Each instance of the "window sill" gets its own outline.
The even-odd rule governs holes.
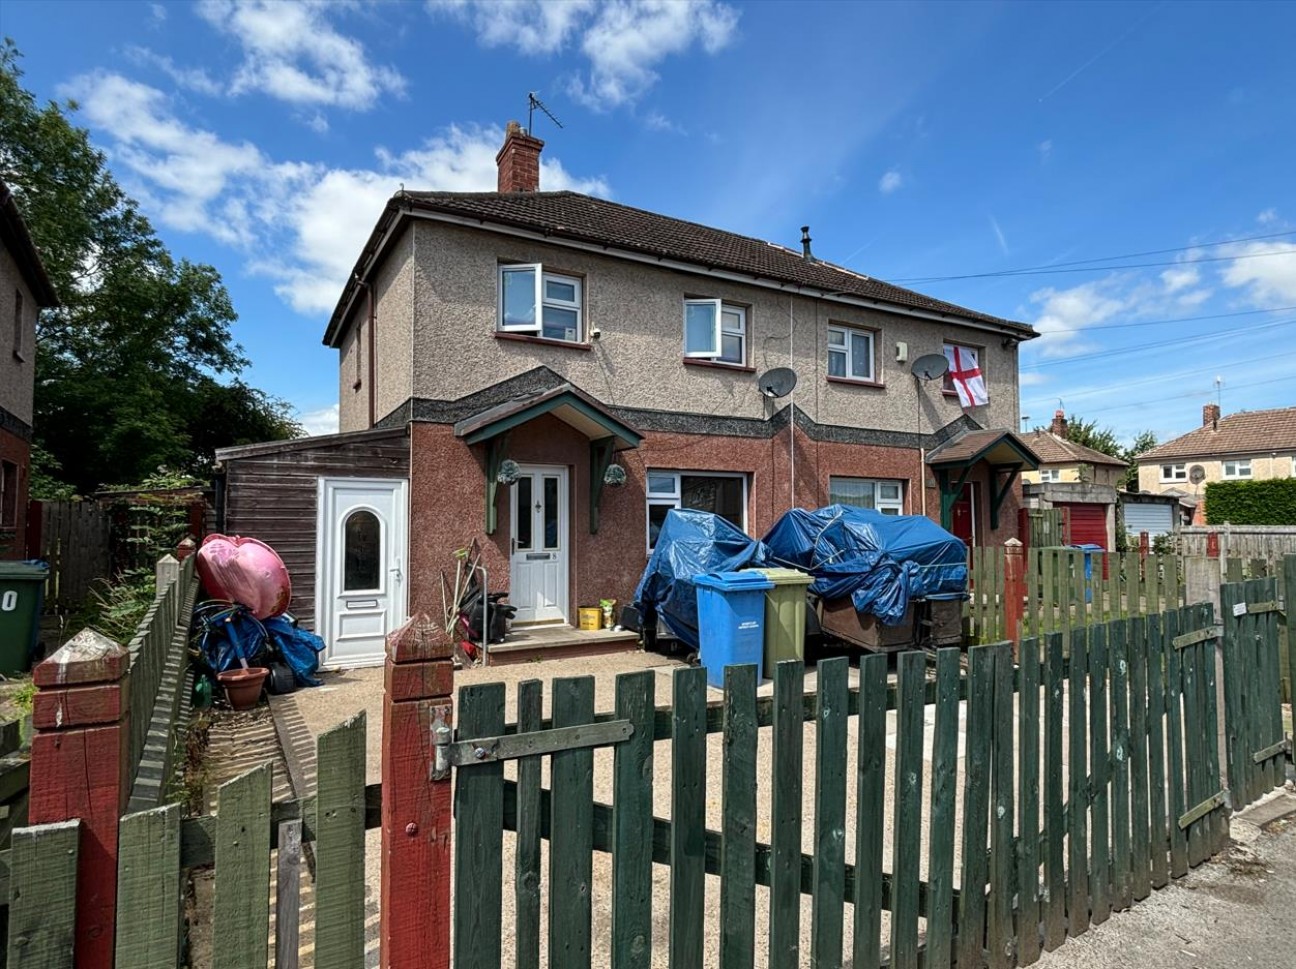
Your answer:
[[[831,383],[835,383],[867,388],[878,389],[884,389],[885,385],[882,382],[857,378],[827,375],[826,380]]]
[[[712,368],[730,371],[746,373],[756,373],[756,368],[749,366],[723,362],[717,362],[701,358],[681,357],[682,361],[686,365],[699,367]]]
[[[520,333],[505,332],[496,330],[494,334],[495,339],[557,347],[574,350],[585,351],[592,351],[592,345],[587,342],[577,342],[560,340]]]

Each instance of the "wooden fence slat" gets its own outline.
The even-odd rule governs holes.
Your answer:
[[[1187,802],[1189,809],[1214,793],[1206,790],[1205,769],[1205,746],[1203,734],[1205,727],[1202,714],[1200,678],[1202,671],[1203,644],[1199,643],[1181,650],[1181,666],[1183,681],[1183,696]],[[1188,859],[1191,866],[1199,865],[1208,855],[1202,824],[1192,824],[1188,830]],[[1191,609],[1180,610],[1181,628],[1191,627],[1194,616]]]
[[[1011,643],[995,645],[995,678],[994,723],[992,738],[991,853],[990,864],[991,884],[988,937],[990,969],[1009,969],[1016,964],[1016,946],[1013,920],[1017,862],[1014,839],[1014,763],[1015,739],[1013,727],[1014,672]]]
[[[1117,910],[1125,910],[1130,906],[1132,881],[1130,806],[1130,741],[1129,718],[1129,631],[1134,617],[1113,625],[1109,633],[1111,719],[1112,780],[1111,785],[1112,877],[1112,907]],[[1137,554],[1131,556],[1137,568]]]
[[[365,842],[364,795],[366,775],[366,718],[363,710],[318,736],[316,763],[328,767],[318,772],[316,784],[315,901],[315,964],[318,969],[348,969],[364,962],[365,888]],[[503,727],[503,687],[499,691],[499,729]],[[502,817],[486,809],[486,822],[498,818],[502,828]],[[499,859],[495,858],[495,871],[499,871]]]
[[[1149,807],[1148,733],[1147,714],[1147,682],[1148,674],[1146,617],[1140,616],[1131,621],[1126,652],[1129,658],[1129,751],[1131,794],[1131,890],[1134,902],[1146,898],[1151,890],[1151,839]],[[1156,568],[1153,560],[1149,558],[1149,570]]]
[[[170,969],[177,965],[180,934],[180,807],[173,804],[121,818],[118,839],[118,875],[116,953],[116,964],[123,967]]]
[[[1090,920],[1087,863],[1087,821],[1089,798],[1086,766],[1088,750],[1085,694],[1088,665],[1086,635],[1071,636],[1069,664],[1068,703],[1069,717],[1068,795],[1068,883],[1067,906],[1069,935],[1076,936],[1086,931]]]
[[[283,822],[279,825],[276,876],[275,921],[275,969],[298,969],[300,942],[300,885],[302,854],[302,823],[300,818]],[[177,838],[177,864],[179,843]]]
[[[268,959],[269,900],[272,769],[268,763],[219,786],[215,853],[216,865],[213,924],[213,969],[242,969],[266,964]]]
[[[1269,748],[1284,739],[1281,693],[1281,672],[1279,657],[1278,613],[1271,611],[1255,614],[1256,626],[1256,647],[1262,658],[1258,671],[1261,710],[1259,718],[1265,734],[1253,755],[1259,750]],[[1285,782],[1284,770],[1285,756],[1280,754],[1263,760],[1262,767],[1264,780],[1262,794],[1281,786]],[[1254,582],[1254,602],[1278,602],[1277,579],[1266,577]]]
[[[551,758],[552,822],[550,847],[549,965],[584,969],[591,967],[592,865],[593,839],[593,767],[594,753],[592,749],[570,749],[554,753]],[[594,677],[555,678],[552,687],[552,721],[554,727],[577,726],[594,721]]]
[[[817,668],[816,770],[815,777],[814,890],[812,897],[811,963],[826,969],[842,966],[845,887],[845,852],[848,683],[849,657],[821,659]]]
[[[514,872],[515,926],[514,944],[516,969],[540,969],[541,873],[541,827],[540,808],[543,756],[519,758],[517,766],[517,825]],[[536,679],[527,679],[517,685],[517,724],[520,734],[541,730],[543,695],[543,682]],[[621,879],[632,847],[626,846],[618,839],[613,860],[613,939],[617,939],[621,921],[624,917],[622,891],[633,897],[635,887],[622,884]],[[617,677],[617,711],[621,714],[623,682]],[[621,805],[621,791],[618,785],[614,789],[614,804]],[[620,784],[620,770],[616,769],[615,786]],[[642,726],[642,717],[636,725],[636,739]],[[616,756],[620,759],[624,745],[619,745]],[[633,792],[625,792],[626,801],[632,800]],[[616,823],[617,835],[621,834],[621,825]]]
[[[1107,640],[1109,626],[1094,626],[1089,628],[1090,750],[1090,767],[1093,795],[1092,805],[1091,872],[1090,887],[1092,907],[1091,920],[1095,926],[1105,921],[1111,913],[1111,881],[1109,813],[1110,803],[1109,781],[1110,771],[1108,740],[1108,719],[1107,684],[1110,668]]]
[[[926,657],[922,652],[912,651],[899,654],[896,771],[893,825],[894,837],[893,846],[891,909],[891,966],[895,969],[918,969],[918,928],[919,870],[922,821],[922,797],[924,710],[924,689],[926,677]]]
[[[1162,647],[1165,658],[1168,771],[1170,855],[1170,872],[1173,877],[1180,877],[1188,872],[1188,858],[1187,837],[1176,821],[1187,811],[1182,689],[1182,662],[1179,649],[1174,646],[1173,641],[1180,631],[1178,610],[1172,610],[1162,615]]]
[[[1044,705],[1045,735],[1044,760],[1044,831],[1045,837],[1044,948],[1051,951],[1062,944],[1066,936],[1064,839],[1066,835],[1063,810],[1063,651],[1060,633],[1050,633],[1045,640],[1045,676]]]
[[[883,877],[882,866],[884,823],[884,786],[886,762],[887,656],[875,653],[861,656],[859,686],[856,840],[855,870],[854,933],[852,969],[877,969],[881,961],[881,914],[883,902]]]
[[[968,649],[969,690],[965,740],[964,808],[962,840],[962,867],[958,929],[958,966],[976,966],[981,964],[986,922],[986,886],[988,881],[987,842],[989,807],[989,780],[992,737],[994,689],[994,650],[989,645]]]
[[[1287,699],[1296,709],[1296,620],[1293,616],[1296,611],[1296,554],[1287,554],[1283,562],[1284,601],[1286,619],[1284,626],[1284,633],[1286,637],[1287,683]],[[1296,750],[1291,754],[1296,759]]]
[[[799,661],[784,661],[777,664],[774,673],[773,763],[780,765],[772,779],[770,925],[770,969],[798,969],[800,962],[800,878],[802,798],[803,724],[801,709],[804,679],[804,667]]]
[[[757,668],[753,665],[726,667],[722,791],[723,816],[720,897],[720,969],[753,969],[755,958],[755,876],[754,862],[756,835],[758,730],[756,724]],[[651,816],[651,786],[648,791],[647,815]],[[645,952],[645,967],[651,953]],[[651,870],[649,866],[649,887],[651,891]]]
[[[1219,705],[1220,685],[1218,681],[1219,652],[1218,641],[1209,641],[1202,644],[1204,674],[1202,686],[1205,716],[1207,770],[1206,785],[1212,794],[1223,789],[1221,769],[1223,753],[1220,749],[1221,730]],[[1229,813],[1226,809],[1212,812],[1207,832],[1212,854],[1224,850],[1230,842]],[[1195,614],[1194,625],[1201,630],[1215,625],[1213,604],[1203,603],[1194,606]]]
[[[957,740],[960,708],[959,689],[961,651],[958,646],[937,650],[936,661],[936,703],[931,772],[928,884],[928,907],[926,927],[926,965],[945,967],[951,965],[953,920],[952,900],[955,835],[955,803],[957,792]],[[1028,657],[1032,648],[1038,661],[1036,639],[1026,639],[1022,646],[1023,677],[1028,676]],[[1023,857],[1023,871],[1030,861]],[[1035,675],[1037,684],[1039,672],[1036,664]]]
[[[1050,632],[1057,629],[1056,620],[1056,591],[1054,585],[1054,574],[1056,559],[1056,549],[1043,549],[1041,553],[1042,570],[1041,574],[1042,600],[1042,615],[1041,632]]]
[[[10,859],[7,964],[14,969],[62,969],[74,964],[76,881],[81,823],[73,821],[15,829],[12,836]]]
[[[1167,813],[1167,788],[1165,738],[1165,700],[1164,679],[1166,675],[1162,634],[1162,621],[1160,616],[1148,616],[1147,621],[1147,717],[1149,760],[1150,878],[1152,888],[1159,888],[1168,884],[1169,819]]]
[[[503,819],[502,814],[503,762],[498,760],[460,767],[455,778],[454,917],[455,966],[459,969],[498,969],[501,961],[501,920]],[[496,736],[503,732],[505,720],[505,686],[501,683],[468,685],[460,689],[457,713],[457,735],[467,740]]]
[[[669,884],[669,964],[675,967],[702,966],[705,880],[706,780],[707,741],[706,729],[707,670],[703,667],[677,669],[673,675],[671,761],[671,824]]]

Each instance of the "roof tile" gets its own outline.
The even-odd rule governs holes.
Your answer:
[[[1296,450],[1296,407],[1234,413],[1221,418],[1217,427],[1206,425],[1164,443],[1138,456],[1139,462],[1184,458],[1210,458],[1228,455],[1245,456],[1264,452]]]

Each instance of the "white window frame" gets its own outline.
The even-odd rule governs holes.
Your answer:
[[[742,501],[742,530],[746,533],[748,524],[749,479],[747,474],[740,472],[712,472],[708,471],[651,469],[646,472],[645,481],[645,539],[647,552],[651,554],[654,548],[651,538],[650,508],[661,507],[676,509],[682,508],[682,477],[706,477],[736,479],[741,481],[743,490]],[[653,492],[650,486],[654,477],[669,477],[673,479],[673,489],[669,494],[663,491]]]
[[[497,316],[497,328],[501,332],[530,334],[564,343],[581,343],[584,338],[583,293],[583,280],[578,277],[545,271],[541,263],[500,264],[497,278],[498,299]],[[536,309],[534,322],[521,324],[505,322],[505,280],[506,274],[532,272],[534,279],[534,305]],[[544,322],[544,310],[546,306],[576,312],[576,337],[572,340],[543,336]],[[548,297],[545,283],[551,281],[573,286],[576,294],[573,302]]]
[[[1235,459],[1227,459],[1222,462],[1222,477],[1226,480],[1250,480],[1253,476],[1252,458],[1237,458]]]
[[[683,302],[682,324],[683,355],[687,359],[703,359],[721,365],[742,367],[746,365],[748,343],[747,336],[747,311],[745,307],[727,303],[720,299],[706,298],[686,298]],[[689,307],[704,306],[712,309],[712,323],[711,342],[709,348],[690,350],[688,343],[688,323]],[[724,338],[726,334],[739,337],[741,348],[738,360],[723,359]],[[738,319],[736,327],[726,320],[726,315],[734,316]]]
[[[841,353],[845,358],[845,374],[840,376],[832,375],[830,366],[828,375],[835,380],[849,380],[872,383],[877,382],[877,332],[871,329],[838,324],[832,324],[827,327],[828,336],[827,351],[830,362],[833,353]],[[853,345],[851,337],[857,335],[866,336],[869,343],[869,371],[867,377],[853,374]],[[836,347],[832,342],[832,336],[836,333],[842,335],[844,343]]]
[[[905,486],[906,482],[902,479],[874,479],[855,476],[833,475],[829,477],[829,491],[830,501],[834,488],[834,482],[846,482],[873,485],[873,510],[885,514],[891,511],[898,515],[905,514],[904,502],[905,498]],[[898,492],[898,498],[881,498],[881,486],[896,485]]]
[[[1052,482],[1054,483],[1061,482],[1061,469],[1055,468],[1039,468],[1040,482]]]
[[[1160,481],[1163,483],[1188,481],[1187,463],[1160,464]],[[1167,469],[1170,473],[1167,476]]]

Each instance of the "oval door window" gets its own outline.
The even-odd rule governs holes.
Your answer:
[[[381,523],[375,514],[366,510],[357,510],[346,518],[343,528],[344,546],[343,591],[371,590],[380,588],[382,558]]]

